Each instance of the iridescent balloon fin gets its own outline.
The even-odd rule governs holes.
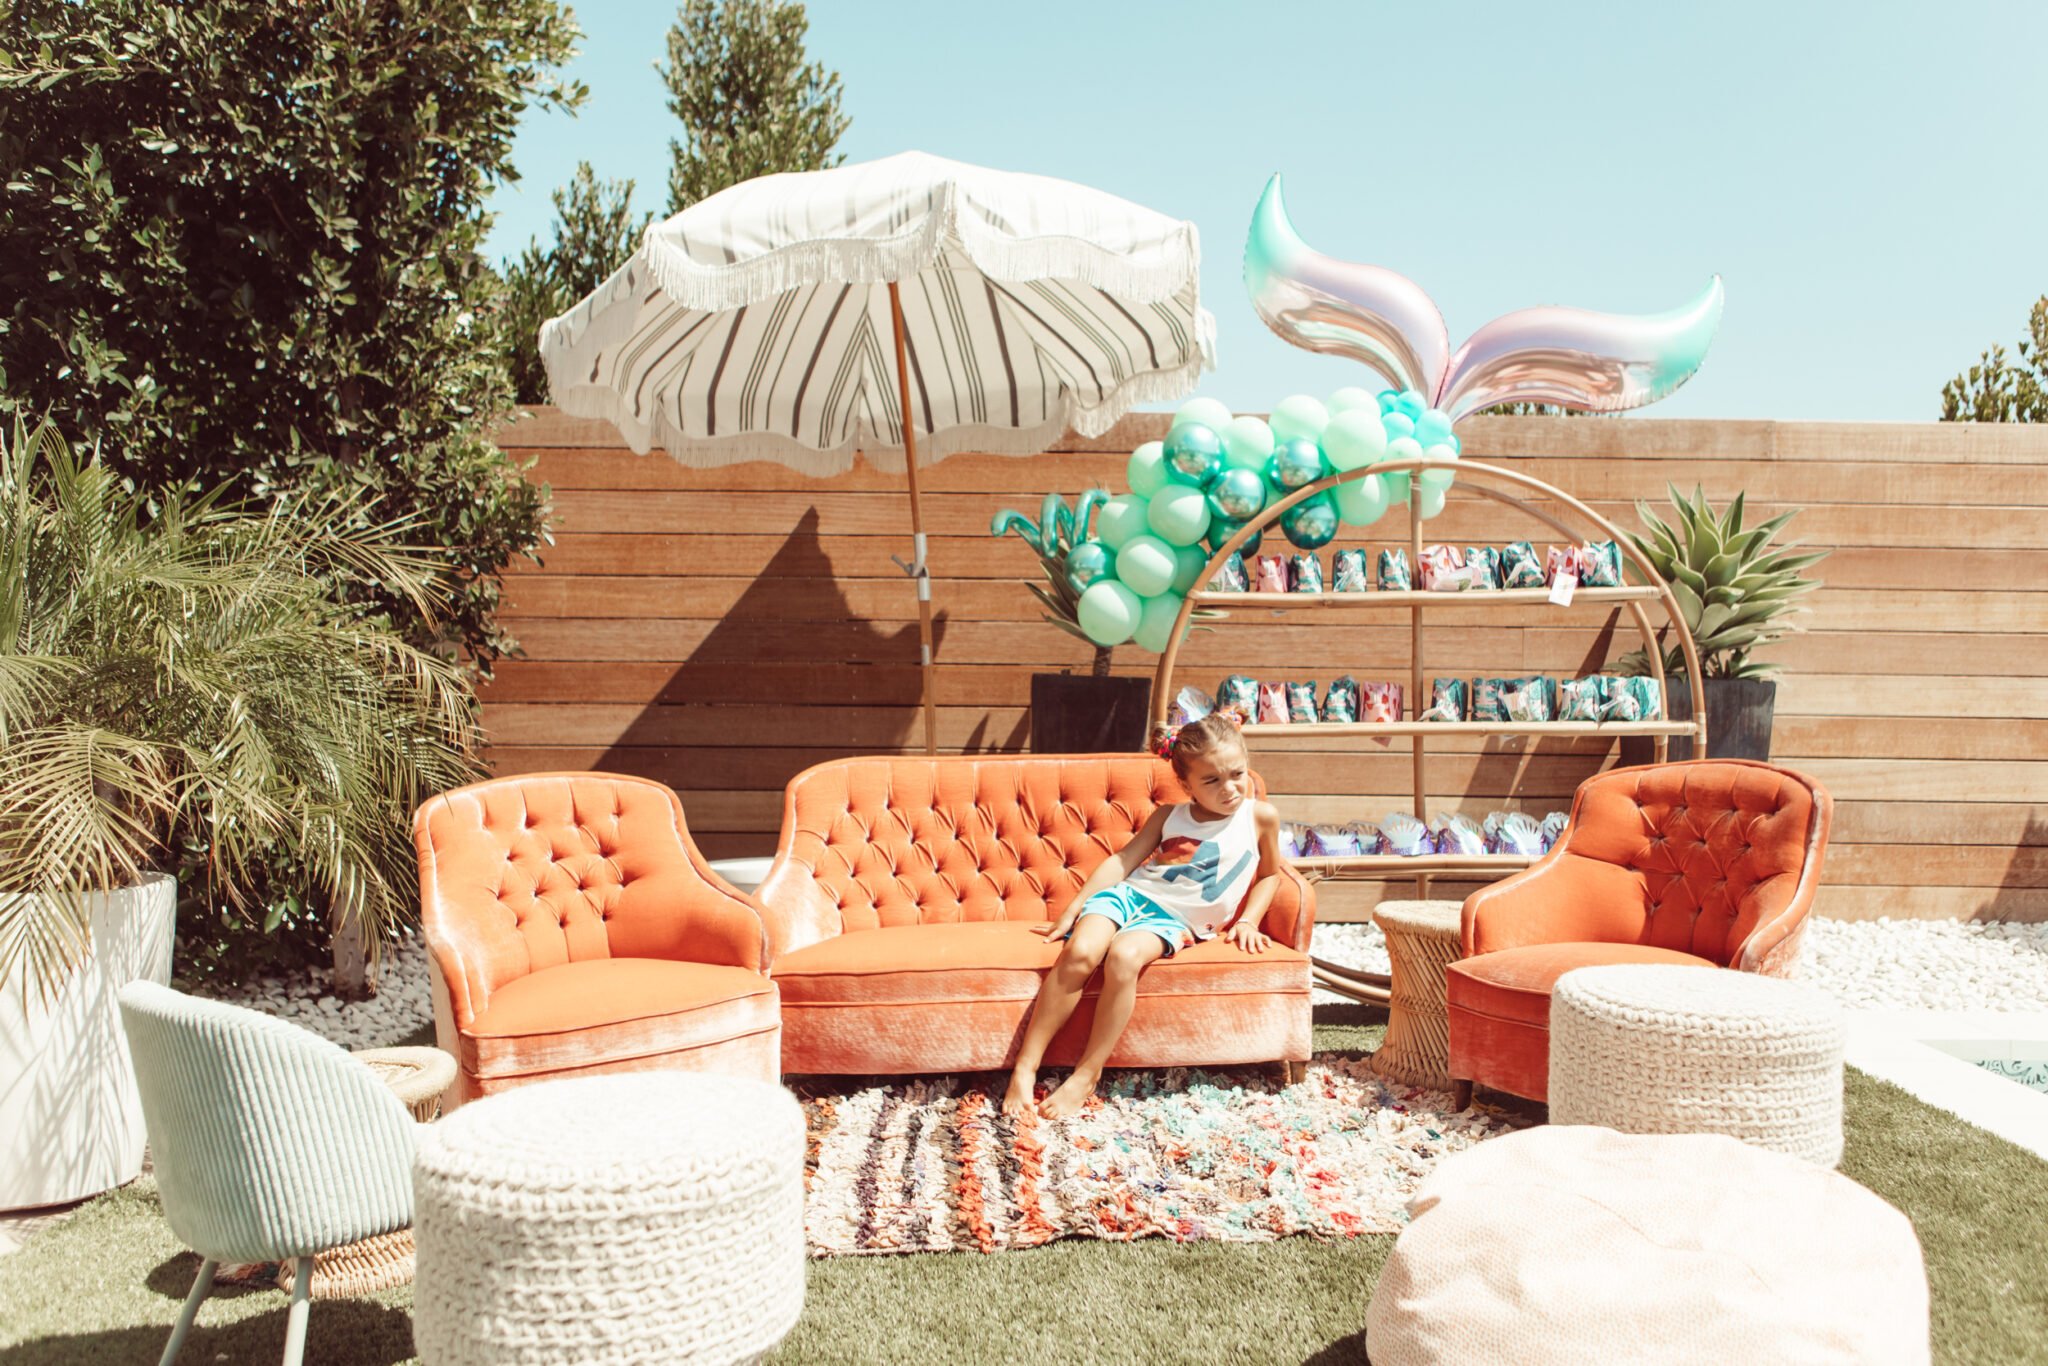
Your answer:
[[[1688,380],[1702,364],[1723,310],[1724,290],[1718,274],[1698,297],[1681,308],[1655,315],[1629,316],[1550,306],[1513,311],[1484,325],[1458,350],[1433,404],[1455,420],[1480,409],[1506,403],[1541,403],[1599,412],[1614,412],[1640,407],[1668,396]]]
[[[1248,294],[1257,313],[1278,336],[1305,349],[1357,359],[1381,374],[1395,387],[1433,395],[1447,371],[1450,347],[1445,322],[1430,296],[1416,283],[1386,268],[1338,260],[1315,251],[1301,240],[1286,217],[1279,174],[1272,176],[1254,212],[1246,247],[1244,270]]]

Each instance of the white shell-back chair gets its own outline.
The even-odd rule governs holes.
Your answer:
[[[119,1000],[134,1062],[162,1206],[174,1234],[204,1259],[160,1362],[171,1366],[222,1262],[292,1262],[295,1270],[283,1362],[297,1366],[303,1355],[314,1254],[410,1226],[414,1214],[411,1173],[416,1123],[405,1106],[365,1065],[338,1046],[287,1022],[251,1010],[191,997],[144,980],[122,989]]]

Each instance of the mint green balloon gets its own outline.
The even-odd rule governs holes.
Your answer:
[[[1135,494],[1124,494],[1113,497],[1103,504],[1097,517],[1096,528],[1097,538],[1113,551],[1119,550],[1130,538],[1146,532],[1149,502],[1148,498]]]
[[[1269,419],[1276,438],[1281,441],[1296,439],[1319,440],[1329,420],[1329,412],[1320,401],[1308,395],[1294,395],[1282,400],[1274,409]]]
[[[1356,410],[1367,410],[1377,416],[1380,411],[1380,406],[1375,394],[1358,387],[1350,386],[1337,390],[1326,402],[1326,408],[1332,419],[1344,412]]]
[[[1170,587],[1172,594],[1184,595],[1195,587],[1209,558],[1208,552],[1199,546],[1175,547],[1176,568]]]
[[[1177,427],[1190,423],[1199,423],[1220,432],[1234,419],[1228,407],[1218,400],[1206,397],[1198,397],[1184,404],[1177,410],[1169,427]]]
[[[1425,489],[1443,490],[1448,488],[1456,477],[1453,471],[1432,469],[1422,472],[1421,481]],[[1458,452],[1447,444],[1438,444],[1426,447],[1424,454],[1430,458],[1454,461],[1458,459]]]
[[[1386,512],[1390,501],[1385,481],[1382,477],[1369,475],[1361,479],[1338,485],[1332,492],[1340,520],[1349,525],[1358,526],[1369,525],[1377,520]]]
[[[1439,488],[1432,488],[1424,486],[1416,497],[1416,514],[1419,519],[1427,520],[1434,517],[1443,511],[1446,499],[1446,490]]]
[[[1224,442],[1225,462],[1230,467],[1261,469],[1275,448],[1275,434],[1265,420],[1254,416],[1233,417],[1221,430]]]
[[[1174,548],[1154,535],[1140,534],[1131,537],[1116,553],[1116,578],[1141,597],[1151,597],[1166,591],[1172,583],[1178,564]]]
[[[1169,484],[1150,500],[1147,512],[1147,522],[1152,532],[1172,546],[1193,545],[1201,539],[1209,526],[1210,512],[1203,490],[1180,484]]]
[[[1141,649],[1160,654],[1166,649],[1183,602],[1181,594],[1171,592],[1147,598],[1142,605],[1139,623],[1134,634],[1134,641]]]
[[[1103,579],[1090,586],[1080,597],[1076,613],[1080,628],[1090,641],[1103,647],[1113,647],[1131,639],[1142,618],[1142,599],[1120,581]]]
[[[1133,452],[1127,464],[1127,481],[1131,493],[1148,498],[1167,481],[1163,458],[1163,442],[1151,441],[1142,444]]]
[[[1387,436],[1375,402],[1370,395],[1365,395],[1366,406],[1345,410],[1332,418],[1323,434],[1322,447],[1331,467],[1340,472],[1359,468],[1381,459],[1387,451]]]
[[[1388,442],[1386,460],[1391,461],[1419,458],[1422,454],[1422,449],[1412,436],[1402,435]],[[1410,475],[1404,472],[1383,476],[1389,488],[1390,501],[1395,505],[1406,504],[1410,495]]]

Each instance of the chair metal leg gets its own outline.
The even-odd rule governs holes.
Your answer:
[[[194,1322],[199,1306],[212,1290],[218,1262],[216,1258],[203,1260],[191,1291],[186,1300],[159,1362],[159,1366],[171,1366],[177,1357]]]
[[[302,1366],[309,1311],[310,1281],[313,1266],[313,1257],[309,1255],[296,1259],[294,1283],[288,1317],[283,1366]]]

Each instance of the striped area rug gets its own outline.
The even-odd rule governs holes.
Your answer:
[[[1510,1129],[1517,1121],[1481,1110],[1449,1114],[1449,1096],[1383,1082],[1359,1058],[1317,1058],[1302,1083],[1285,1088],[1264,1068],[1113,1072],[1086,1113],[1069,1119],[1015,1124],[999,1113],[1003,1074],[911,1079],[859,1089],[832,1089],[828,1082],[797,1085],[809,1118],[806,1218],[809,1246],[815,1256],[1031,1247],[1062,1238],[1266,1241],[1301,1233],[1324,1237],[1398,1231],[1405,1222],[1404,1204],[1418,1182],[1442,1157]]]

